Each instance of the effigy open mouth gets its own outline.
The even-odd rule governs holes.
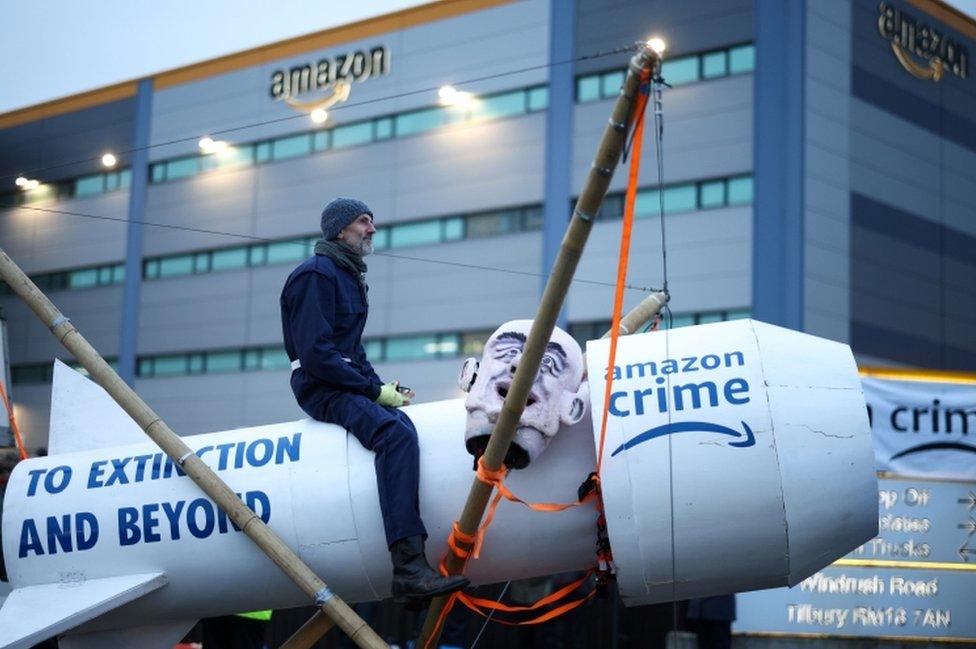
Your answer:
[[[504,400],[507,396],[511,386],[511,382],[498,382],[495,386],[496,393]],[[533,390],[528,397],[525,406],[527,408],[535,404],[540,400],[537,394]]]

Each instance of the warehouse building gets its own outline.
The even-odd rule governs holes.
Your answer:
[[[281,339],[278,298],[285,276],[312,251],[323,204],[339,194],[364,199],[377,215],[376,253],[368,259],[371,309],[365,346],[381,377],[409,384],[423,401],[459,396],[456,378],[460,365],[501,321],[530,316],[616,95],[633,42],[658,34],[669,42],[664,69],[663,203],[674,327],[748,316],[852,344],[861,364],[972,370],[976,362],[976,102],[970,61],[976,23],[937,0],[838,0],[832,2],[761,0],[445,0],[0,115],[0,243],[177,432],[188,434],[298,418]],[[29,447],[45,446],[53,358],[71,359],[9,290],[0,291],[0,306],[7,317],[13,398]],[[580,340],[600,336],[610,319],[626,173],[618,171],[583,258],[564,314],[570,331]],[[645,143],[626,307],[633,305],[664,278],[654,142]]]

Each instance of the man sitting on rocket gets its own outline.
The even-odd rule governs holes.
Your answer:
[[[588,384],[583,379],[584,371],[581,347],[569,334],[556,326],[552,334],[511,445],[506,455],[505,464],[510,469],[524,469],[541,454],[563,425],[572,425],[580,421],[585,413],[588,399]],[[483,454],[523,354],[523,350],[532,324],[532,320],[513,320],[500,326],[487,340],[480,363],[474,358],[465,359],[459,379],[459,387],[468,394],[465,405],[468,412],[465,437],[466,448],[476,459]]]
[[[423,548],[427,533],[419,514],[419,451],[417,433],[411,419],[398,407],[408,404],[413,393],[400,390],[398,382],[382,383],[367,358],[361,339],[368,311],[365,256],[372,254],[373,213],[362,201],[339,197],[328,204],[321,214],[322,237],[315,246],[315,255],[298,266],[287,279],[280,298],[285,349],[292,364],[291,386],[300,406],[311,418],[339,425],[356,437],[365,448],[374,451],[379,496],[387,543],[393,560],[392,594],[397,603],[421,603],[430,598],[460,590],[470,582],[464,576],[442,576],[428,564]]]

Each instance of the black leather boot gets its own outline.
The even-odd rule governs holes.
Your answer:
[[[396,541],[390,548],[394,568],[393,572],[392,593],[394,601],[399,604],[409,604],[427,600],[434,597],[451,593],[464,588],[469,584],[468,578],[461,576],[442,576],[429,565],[424,554],[424,541],[422,536],[416,535]]]

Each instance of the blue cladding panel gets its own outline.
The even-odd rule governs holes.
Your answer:
[[[803,286],[804,134],[805,24],[806,2],[782,2],[778,0],[757,0],[756,9],[755,138],[755,191],[753,241],[753,312],[756,319],[799,330],[803,328]]]

